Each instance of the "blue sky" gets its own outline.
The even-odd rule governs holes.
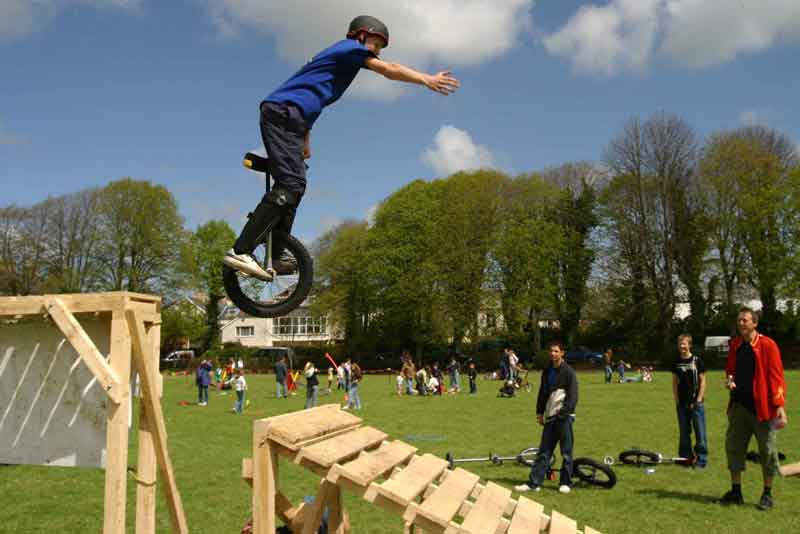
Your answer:
[[[486,164],[514,174],[577,160],[599,161],[605,146],[631,116],[645,117],[662,109],[682,115],[702,134],[755,122],[778,128],[800,142],[800,68],[800,2],[789,0],[617,0],[609,1],[451,0],[394,2],[390,0],[299,0],[293,3],[258,0],[0,0],[0,205],[30,203],[128,176],[164,184],[173,192],[190,229],[212,218],[227,219],[238,233],[245,214],[255,206],[263,187],[257,175],[239,166],[243,152],[259,147],[258,102],[316,51],[343,32],[350,18],[368,9],[389,23],[393,41],[382,57],[430,71],[451,67],[463,86],[454,96],[442,97],[419,87],[401,88],[364,70],[352,91],[322,114],[313,131],[308,190],[294,229],[301,238],[309,241],[342,218],[363,218],[372,207],[408,181]]]

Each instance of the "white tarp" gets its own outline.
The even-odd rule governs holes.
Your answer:
[[[86,365],[55,325],[48,321],[23,321],[16,324],[0,324],[0,463],[14,464],[105,467],[106,420],[106,395]],[[102,354],[109,355],[109,319],[93,318],[81,318],[80,323]]]

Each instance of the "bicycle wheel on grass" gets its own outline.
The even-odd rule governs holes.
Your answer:
[[[313,263],[309,253],[299,240],[292,236],[273,232],[273,239],[282,240],[286,245],[285,251],[294,258],[297,267],[294,273],[282,275],[277,273],[271,281],[260,280],[226,266],[223,270],[223,279],[225,290],[229,297],[240,310],[252,316],[268,318],[286,315],[301,305],[311,290],[313,279]],[[262,242],[252,254],[260,264],[265,265],[267,246]]]
[[[602,463],[589,458],[577,458],[573,460],[573,473],[582,481],[589,484],[605,488],[612,488],[616,483],[617,479],[615,474],[611,467]]]
[[[640,466],[643,465],[652,465],[659,464],[661,459],[660,455],[654,452],[634,449],[621,452],[618,459],[624,464]]]

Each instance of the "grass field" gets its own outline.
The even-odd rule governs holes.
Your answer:
[[[706,408],[711,461],[707,470],[693,470],[671,465],[658,466],[652,475],[634,467],[615,466],[618,482],[612,490],[577,488],[569,495],[560,495],[551,481],[534,498],[544,504],[546,512],[554,508],[577,520],[580,528],[587,524],[606,533],[693,532],[797,532],[796,508],[800,500],[800,478],[777,480],[774,491],[776,509],[765,514],[755,508],[761,489],[760,467],[750,463],[744,479],[745,506],[730,509],[713,502],[730,487],[724,454],[726,390],[722,387],[722,372],[710,372]],[[249,457],[252,420],[303,408],[303,393],[288,400],[275,400],[273,376],[248,376],[250,406],[241,417],[230,413],[234,395],[211,392],[209,407],[180,406],[181,400],[196,401],[196,391],[191,377],[166,377],[163,403],[169,435],[169,448],[192,533],[237,533],[250,515],[250,488],[240,478],[241,458]],[[451,450],[457,457],[489,455],[489,451],[509,455],[538,443],[540,431],[535,422],[535,391],[509,399],[496,398],[498,382],[479,381],[479,394],[439,398],[395,397],[390,376],[367,376],[360,392],[365,405],[360,414],[366,422],[418,447],[421,451],[442,455]],[[604,457],[634,446],[677,455],[677,424],[671,397],[671,375],[657,372],[653,384],[603,384],[602,372],[579,372],[580,396],[575,427],[575,456]],[[103,477],[102,470],[0,465],[0,532],[17,533],[50,532],[91,533],[102,531]],[[351,517],[354,532],[374,534],[403,532],[400,520],[346,493],[345,503]],[[787,372],[790,425],[779,433],[778,441],[789,462],[800,461],[800,383],[800,372]],[[281,489],[294,501],[314,493],[316,478],[281,460]],[[527,468],[509,463],[501,466],[470,464],[468,468],[484,478],[510,487],[527,479]],[[160,498],[158,512],[158,532],[170,531],[166,508]],[[133,525],[135,490],[131,480],[128,504],[129,525]],[[136,463],[135,433],[129,462]],[[322,396],[321,403],[334,402],[339,396]]]

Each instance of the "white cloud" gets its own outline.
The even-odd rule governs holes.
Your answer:
[[[702,67],[729,62],[742,54],[749,54],[763,51],[780,41],[800,42],[800,2],[796,0],[686,0],[667,0],[666,5],[666,16],[665,33],[661,51],[677,62],[692,67]]]
[[[75,5],[83,5],[97,8],[108,7],[134,11],[139,9],[144,0],[0,0],[0,41],[18,39],[28,35],[43,28],[53,20],[59,11]]]
[[[730,62],[740,55],[760,52],[780,42],[800,42],[800,0],[611,0],[603,5],[582,6],[561,29],[544,37],[543,42],[549,52],[569,59],[577,72],[611,75],[624,71],[642,71],[656,58],[664,58],[691,68],[700,68]]]
[[[494,163],[494,159],[489,149],[485,146],[476,144],[468,132],[446,124],[436,134],[433,146],[425,149],[421,159],[434,170],[439,176],[446,176],[458,171],[492,167]]]
[[[357,15],[367,13],[379,17],[390,29],[390,46],[382,55],[386,60],[405,63],[417,68],[452,68],[482,63],[502,55],[517,43],[523,33],[532,28],[532,9],[536,0],[408,0],[401,2],[394,0],[342,0],[334,3],[329,0],[296,0],[292,2],[266,2],[262,0],[205,0],[211,17],[222,36],[236,36],[244,29],[255,29],[275,38],[280,56],[289,63],[298,65],[329,44],[343,38],[350,20]],[[382,97],[396,97],[400,86],[378,77],[361,75],[357,79],[352,91],[362,95]]]
[[[656,33],[660,0],[614,0],[605,6],[582,6],[561,30],[544,38],[544,44],[549,53],[570,58],[575,70],[610,75],[614,74],[622,70],[643,70],[649,61]]]

